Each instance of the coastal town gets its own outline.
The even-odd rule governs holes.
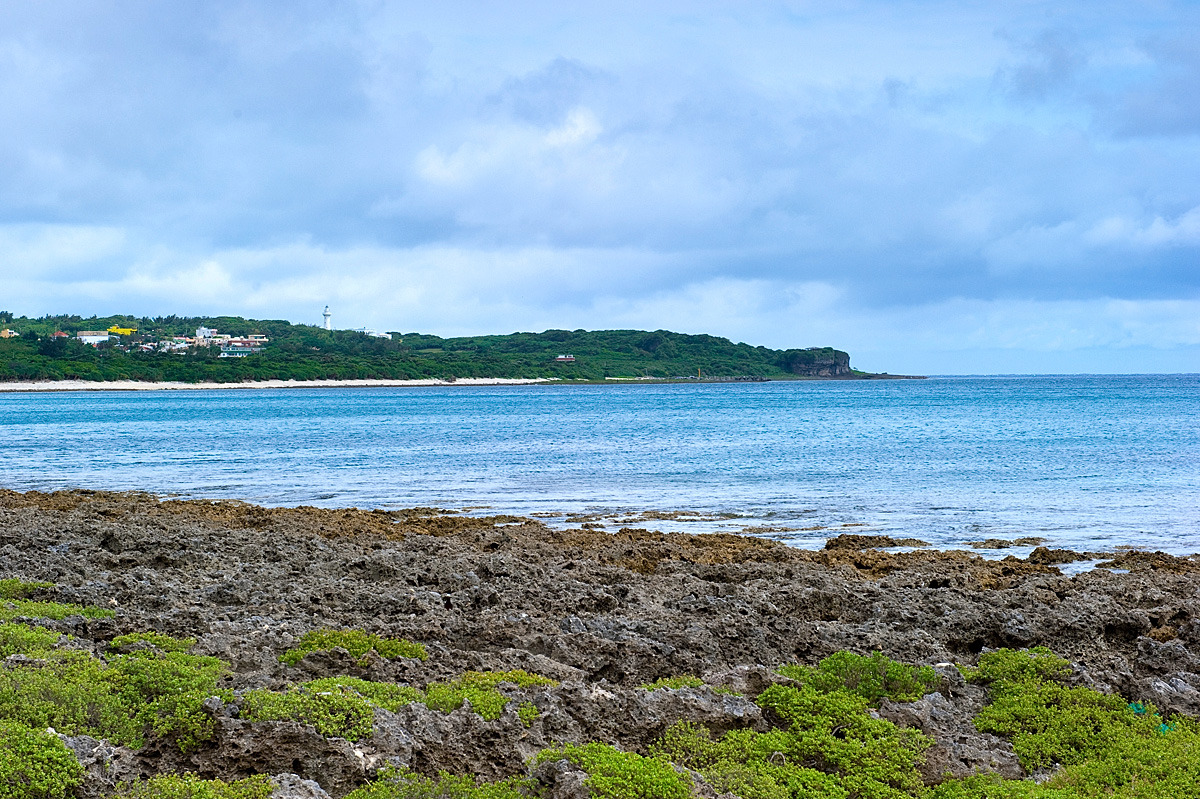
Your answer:
[[[269,342],[269,337],[259,334],[236,336],[221,333],[215,328],[197,327],[194,336],[177,336],[158,338],[149,334],[140,334],[138,328],[113,325],[102,331],[79,331],[73,335],[62,331],[56,331],[49,337],[54,340],[76,340],[82,344],[98,348],[110,348],[125,352],[138,352],[183,353],[196,348],[218,348],[222,358],[238,358],[261,352]],[[17,331],[7,328],[0,331],[0,338],[14,338],[20,335]]]

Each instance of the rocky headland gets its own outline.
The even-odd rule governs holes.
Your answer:
[[[781,712],[756,699],[774,686],[799,684],[776,670],[783,664],[813,664],[842,650],[934,668],[927,690],[900,702],[886,696],[864,712],[930,738],[916,765],[923,786],[987,771],[1011,780],[1041,775],[1016,753],[1009,738],[981,731],[973,719],[990,700],[985,686],[964,679],[962,671],[993,650],[1048,647],[1071,664],[1063,684],[1116,696],[1133,707],[1151,706],[1166,719],[1200,715],[1200,559],[1129,551],[1074,577],[1056,567],[1079,556],[1040,548],[1029,557],[992,560],[961,551],[882,552],[869,536],[833,538],[825,551],[811,552],[748,536],[553,528],[533,518],[464,516],[427,509],[392,511],[269,509],[241,503],[167,500],[149,495],[76,491],[47,494],[0,491],[0,578],[27,586],[30,601],[91,608],[92,612],[39,614],[0,598],[0,621],[61,634],[54,650],[78,650],[99,661],[112,656],[114,638],[151,632],[194,641],[190,653],[220,660],[219,690],[198,699],[204,734],[183,746],[176,732],[151,727],[135,747],[76,730],[55,730],[85,770],[72,796],[109,796],[123,784],[173,772],[226,781],[271,774],[275,796],[343,796],[396,766],[421,774],[468,773],[492,780],[531,774],[547,797],[600,795],[577,764],[553,759],[531,766],[531,757],[548,748],[599,742],[644,755],[683,720],[703,727],[715,738],[736,729],[763,732],[780,727]],[[332,735],[309,717],[267,718],[253,707],[312,681],[337,676],[410,689],[422,701],[376,702],[360,735]],[[280,659],[316,630],[346,630],[421,644],[423,657],[359,655],[337,646]],[[433,690],[475,672],[514,674],[491,687],[500,697],[493,712],[438,706]],[[0,662],[0,677],[52,661],[18,651]],[[697,765],[690,776],[693,795],[745,795],[707,785]]]

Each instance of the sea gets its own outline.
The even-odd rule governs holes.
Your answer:
[[[379,508],[434,507],[465,514],[534,516],[551,525],[736,533],[777,539],[796,547],[819,548],[832,536],[845,532],[918,539],[938,548],[974,547],[987,557],[1027,554],[1037,544],[1100,553],[1130,547],[1186,554],[1200,551],[1200,375],[941,377],[917,380],[217,390],[139,392],[111,391],[0,394],[0,486],[18,490],[92,489],[145,491],[172,497],[246,501],[262,505]]]

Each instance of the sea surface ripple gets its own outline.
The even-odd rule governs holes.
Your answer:
[[[1048,545],[1100,552],[1130,545],[1182,554],[1200,551],[1200,376],[1196,375],[931,378],[917,381],[822,381],[710,384],[297,389],[238,391],[34,393],[0,395],[0,484],[13,490],[79,488],[146,491],[192,498],[238,499],[267,505],[384,508],[433,506],[475,513],[541,514],[551,524],[592,523],[693,531],[746,531],[816,548],[834,533],[848,531],[916,537],[942,548],[990,538],[1042,537]]]

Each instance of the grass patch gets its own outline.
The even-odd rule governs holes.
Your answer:
[[[908,799],[926,793],[917,769],[931,740],[916,730],[900,728],[888,721],[870,716],[869,707],[884,696],[922,694],[926,685],[923,671],[876,656],[864,657],[845,653],[825,659],[818,668],[786,667],[780,671],[802,684],[771,686],[755,700],[783,724],[780,728],[765,733],[736,729],[717,739],[702,725],[682,721],[673,726],[649,750],[655,758],[699,773],[716,791],[748,799],[790,799],[796,796],[817,799]]]
[[[308,654],[340,648],[344,649],[353,657],[360,660],[373,650],[383,659],[413,658],[425,661],[429,656],[423,644],[401,639],[391,639],[357,630],[321,630],[307,632],[301,639],[298,645],[286,651],[280,658],[281,662],[293,666]]]
[[[45,582],[28,582],[15,578],[0,579],[0,622],[11,621],[18,618],[45,618],[53,620],[59,620],[75,615],[93,619],[114,617],[116,612],[108,609],[47,601],[37,601],[29,599],[37,590],[55,587],[53,583]]]

